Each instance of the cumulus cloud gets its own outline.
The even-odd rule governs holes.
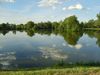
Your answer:
[[[0,0],[0,3],[4,3],[7,2],[12,3],[16,1],[14,0]]]
[[[77,5],[72,5],[68,7],[64,7],[63,10],[82,10],[83,8],[84,7],[80,4],[75,4]]]

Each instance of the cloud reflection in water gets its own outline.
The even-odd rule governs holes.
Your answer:
[[[55,48],[43,47],[39,47],[39,48],[42,53],[42,57],[46,58],[44,59],[52,58],[54,60],[62,60],[63,59],[64,60],[68,58],[68,55],[67,55],[61,52],[63,51],[60,50]]]

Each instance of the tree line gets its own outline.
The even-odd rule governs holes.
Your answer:
[[[57,22],[49,22],[51,21],[45,22],[35,23],[32,21],[30,21],[25,24],[20,24],[18,25],[14,24],[4,23],[0,24],[0,29],[3,30],[37,30],[44,29],[51,30],[55,30],[70,31],[79,31],[86,28],[100,28],[100,13],[98,14],[97,15],[97,19],[96,20],[92,19],[87,22],[82,22],[80,23],[75,15],[65,18],[63,21]]]

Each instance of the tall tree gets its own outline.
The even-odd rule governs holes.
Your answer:
[[[28,29],[34,28],[35,23],[31,21],[29,21],[29,23],[28,21],[26,25],[25,23],[25,28]]]
[[[69,29],[73,31],[76,30],[80,29],[79,28],[79,23],[76,16],[74,15],[72,16],[71,16],[67,18],[66,17],[62,24],[62,29],[63,27],[66,31],[66,29],[69,30]]]

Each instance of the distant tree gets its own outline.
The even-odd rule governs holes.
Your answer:
[[[8,23],[3,23],[0,25],[0,29],[7,30],[11,29],[10,28],[10,24]]]
[[[45,23],[41,22],[39,23],[34,26],[34,29],[52,29],[52,24],[49,20],[48,22],[43,22]]]
[[[97,19],[99,19],[100,21],[100,13],[98,14],[97,15]]]
[[[94,28],[95,27],[96,28],[100,28],[100,20],[95,20]]]
[[[97,19],[95,20],[92,19],[90,20],[86,23],[85,24],[85,28],[100,28],[100,13],[98,14],[97,15]]]
[[[95,20],[95,24],[93,25],[97,28],[100,28],[100,13],[98,14],[97,15],[97,20]]]
[[[68,29],[75,31],[73,30],[78,30],[79,28],[79,23],[76,16],[74,15],[72,16],[71,16],[67,18],[66,17],[62,24],[61,28],[65,28],[63,29],[67,30],[65,29],[70,30]]]
[[[16,25],[16,29],[18,30],[22,30],[22,25],[20,24],[21,25]]]
[[[35,23],[31,21],[30,21],[25,24],[25,28],[28,29],[34,28]]]
[[[57,22],[53,22],[52,25],[53,29],[56,29],[57,30],[59,26],[59,23]]]
[[[85,24],[85,28],[93,28],[95,25],[94,26],[95,22],[92,18],[91,20],[90,20]]]

